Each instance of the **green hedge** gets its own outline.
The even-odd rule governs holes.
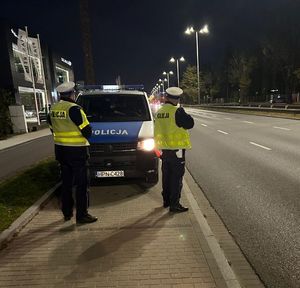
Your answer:
[[[0,139],[4,139],[8,136],[7,135],[12,133],[12,124],[9,112],[9,108],[7,107],[13,103],[12,94],[9,90],[0,89]]]

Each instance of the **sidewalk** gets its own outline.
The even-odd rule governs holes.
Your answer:
[[[25,228],[11,244],[8,248],[0,252],[0,287],[7,287],[21,286],[26,287],[148,287],[198,287],[209,288],[226,286],[212,255],[205,247],[205,243],[194,229],[192,222],[193,213],[188,213],[177,215],[170,215],[167,209],[162,208],[158,186],[146,193],[142,193],[138,186],[120,186],[91,188],[91,213],[100,217],[100,221],[90,225],[78,226],[74,223],[64,223],[58,207],[57,199],[53,199]]]
[[[93,187],[91,193],[91,213],[100,217],[98,222],[88,225],[77,226],[74,222],[63,222],[56,197],[36,216],[4,250],[0,251],[0,287],[157,287],[197,287],[206,288],[263,287],[256,275],[247,268],[247,262],[241,260],[242,255],[239,251],[234,252],[237,263],[244,273],[243,286],[238,284],[236,279],[225,279],[221,271],[228,268],[219,265],[203,231],[197,220],[197,215],[185,196],[183,202],[191,207],[190,212],[173,215],[161,206],[160,187],[156,186],[148,192],[141,191],[139,187],[134,185],[119,185],[113,186]],[[186,184],[184,193],[190,196]],[[208,238],[213,242],[211,233]]]
[[[6,139],[2,140],[0,140],[0,150],[6,149],[16,145],[24,143],[32,140],[38,138],[45,136],[52,134],[51,133],[49,128],[45,128],[40,130],[32,132],[16,135],[14,135]]]
[[[220,220],[205,198],[202,192],[187,171],[185,176],[182,202],[191,208],[187,213],[172,214],[162,207],[160,183],[146,192],[136,185],[121,185],[91,187],[91,214],[100,217],[99,221],[88,225],[77,226],[74,221],[64,222],[59,207],[58,199],[54,198],[49,202],[0,254],[0,287],[144,287],[172,287],[233,288],[243,287],[250,288],[260,288],[264,287],[259,280]],[[41,135],[34,131],[30,136]],[[29,137],[19,138],[28,141]],[[17,144],[16,139],[10,143]]]

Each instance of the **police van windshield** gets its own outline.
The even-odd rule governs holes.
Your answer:
[[[151,120],[147,104],[146,99],[143,95],[117,94],[103,94],[98,95],[80,95],[77,101],[79,105],[81,105],[86,114],[89,121],[92,122],[113,122],[136,121],[147,121]]]

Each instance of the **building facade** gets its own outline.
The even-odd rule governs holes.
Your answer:
[[[25,126],[31,127],[38,126],[46,120],[46,115],[51,104],[57,101],[57,93],[55,88],[61,83],[65,81],[74,81],[74,76],[73,67],[71,61],[54,52],[44,43],[39,41],[38,35],[28,35],[27,29],[13,26],[2,20],[0,23],[0,37],[5,41],[1,41],[0,46],[0,88],[12,91],[14,98],[15,106],[24,106],[24,116]]]

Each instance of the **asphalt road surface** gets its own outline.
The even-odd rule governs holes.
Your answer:
[[[267,287],[274,288],[300,288],[300,282],[300,156],[300,121],[276,118],[256,116],[191,109],[185,109],[195,118],[195,126],[191,132],[193,149],[187,153],[187,166],[195,179],[201,187],[212,205],[217,211],[241,248]]]
[[[50,156],[54,156],[54,146],[53,139],[52,135],[48,135],[43,137],[32,140],[0,151],[0,180],[12,176],[18,172],[25,169]]]

